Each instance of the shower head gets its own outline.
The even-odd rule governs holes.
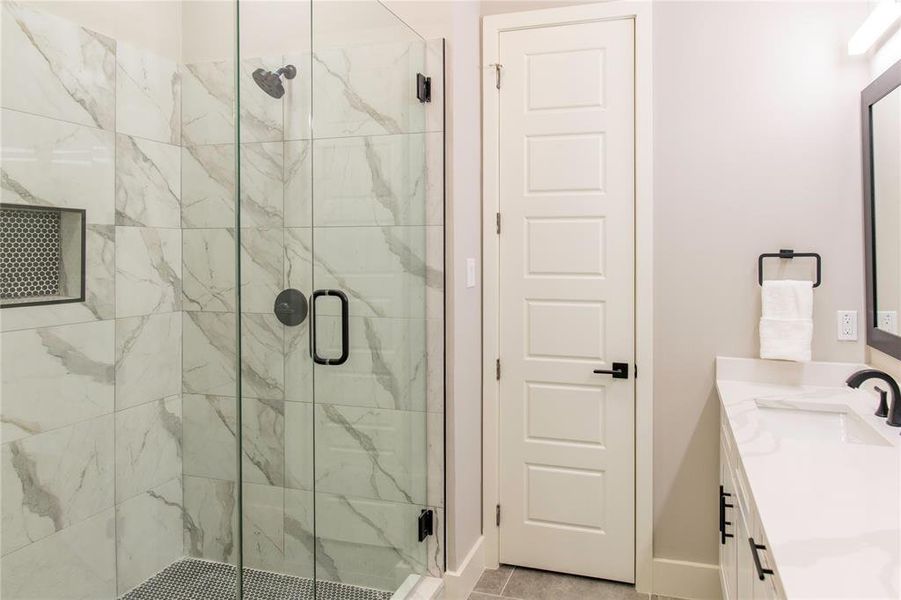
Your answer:
[[[295,78],[297,71],[296,66],[288,64],[274,72],[258,68],[252,74],[253,78],[257,85],[265,92],[272,97],[278,99],[284,95],[285,89],[281,79],[282,74],[288,80]]]

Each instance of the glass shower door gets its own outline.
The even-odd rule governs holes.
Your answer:
[[[443,503],[443,466],[429,461],[429,443],[443,456],[443,354],[443,140],[440,104],[417,99],[417,74],[437,82],[443,79],[441,45],[429,44],[378,2],[312,2],[312,95],[313,109],[311,214],[313,259],[313,390],[315,539],[317,596],[326,598],[334,582],[392,592],[429,571],[430,557],[437,572],[439,550],[436,537],[419,528],[438,528],[437,507]]]
[[[439,576],[443,565],[443,375],[443,49],[440,41],[426,42],[377,1],[354,2],[239,2],[240,227],[241,501],[245,597],[276,584],[294,598],[385,598],[427,573]],[[431,76],[432,102],[420,101],[416,94]]]

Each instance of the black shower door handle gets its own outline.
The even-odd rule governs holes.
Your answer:
[[[315,363],[325,365],[335,366],[343,364],[347,361],[349,354],[349,332],[348,328],[349,318],[349,302],[346,294],[340,290],[328,289],[315,290],[312,295],[311,305],[312,311],[311,322],[311,354]],[[323,296],[333,296],[338,298],[341,304],[341,355],[337,358],[331,358],[323,357],[318,354],[317,341],[317,325],[316,312],[317,300]]]

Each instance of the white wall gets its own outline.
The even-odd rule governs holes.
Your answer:
[[[758,353],[759,290],[756,280],[756,255],[786,247],[819,252],[823,258],[823,285],[815,291],[814,360],[862,360],[863,342],[835,342],[835,310],[863,310],[863,262],[858,92],[867,84],[867,62],[853,59],[844,51],[849,37],[867,13],[867,4],[814,2],[660,3],[656,4],[654,17],[655,207],[655,557],[710,563],[717,562],[716,519],[718,405],[713,384],[715,355],[754,356]]]

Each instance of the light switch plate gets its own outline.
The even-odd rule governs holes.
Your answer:
[[[844,341],[856,341],[858,338],[857,311],[837,311],[837,340]]]
[[[476,283],[476,267],[474,258],[466,258],[466,287],[471,288],[475,287]]]

